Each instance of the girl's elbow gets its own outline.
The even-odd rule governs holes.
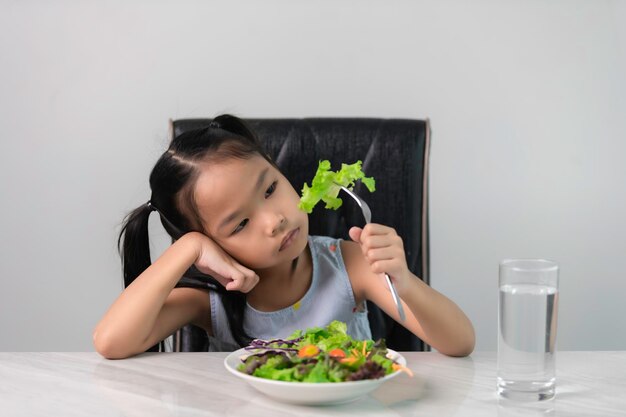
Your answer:
[[[93,335],[93,344],[96,351],[98,353],[102,356],[107,359],[124,359],[134,355],[133,353],[124,351],[120,348],[119,344],[115,342],[112,338],[105,334],[99,333],[96,331]]]
[[[474,351],[475,345],[475,334],[473,328],[471,328],[469,333],[464,339],[458,346],[456,354],[451,356],[464,357],[468,356]]]
[[[461,326],[459,333],[457,342],[455,345],[455,353],[451,356],[464,357],[468,356],[474,351],[476,339],[474,327],[468,318],[464,326]]]
[[[471,342],[466,343],[459,348],[452,356],[459,357],[466,357],[470,355],[474,350],[475,347],[475,343],[473,339]]]
[[[464,344],[453,347],[455,348],[441,349],[442,350],[437,349],[439,352],[447,356],[456,357],[467,357],[472,353],[474,349],[474,344]]]
[[[438,350],[439,352],[444,354],[448,356],[457,357],[466,357],[470,355],[474,350],[475,346],[475,335],[473,329],[469,333],[463,337],[458,339],[453,343],[452,343],[444,349]]]

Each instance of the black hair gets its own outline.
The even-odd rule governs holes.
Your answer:
[[[229,115],[222,115],[215,118],[208,127],[185,132],[173,138],[167,150],[160,156],[150,175],[150,185],[152,193],[149,202],[135,209],[125,219],[118,240],[118,246],[122,260],[124,284],[127,288],[151,263],[148,230],[148,221],[151,211],[157,211],[163,226],[174,242],[188,232],[196,231],[204,233],[203,228],[193,195],[194,184],[200,172],[200,164],[223,161],[231,158],[246,159],[259,155],[275,166],[252,130],[239,118]],[[244,331],[243,325],[246,302],[245,294],[234,291],[228,291],[214,278],[202,273],[192,266],[181,278],[177,286],[182,286],[213,289],[221,296],[228,320],[228,324],[235,341],[241,346],[247,345],[251,339]]]

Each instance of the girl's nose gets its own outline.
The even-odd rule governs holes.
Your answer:
[[[281,214],[279,213],[275,213],[273,214],[272,214],[268,223],[269,223],[269,231],[272,236],[273,236],[280,232],[283,228],[286,221],[285,217]]]

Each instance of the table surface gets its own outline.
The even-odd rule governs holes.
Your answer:
[[[0,352],[0,416],[108,416],[140,417],[183,416],[331,416],[528,416],[536,415],[547,416],[626,416],[626,351],[612,352],[605,351],[578,352],[557,352],[557,394],[554,400],[527,404],[498,399],[495,388],[496,352],[476,352],[467,358],[450,358],[435,352],[402,352],[415,375],[412,379],[404,374],[385,383],[376,391],[353,402],[334,406],[301,406],[284,404],[268,398],[225,370],[223,363],[226,353],[146,353],[130,359],[113,361],[104,359],[96,353],[4,353]]]

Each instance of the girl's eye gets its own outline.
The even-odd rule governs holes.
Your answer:
[[[266,191],[265,194],[265,198],[267,198],[274,193],[275,189],[276,189],[277,183],[275,180]]]
[[[249,220],[250,219],[245,219],[240,222],[232,233],[233,234],[235,234],[241,231],[247,224]]]

